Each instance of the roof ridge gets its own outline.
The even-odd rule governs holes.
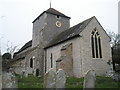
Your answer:
[[[56,12],[64,15],[64,14],[57,10],[53,8],[50,8],[45,11],[47,12],[56,11]]]
[[[45,11],[43,12],[51,13],[52,14],[59,15],[64,17],[71,18],[69,17],[57,10],[53,8],[50,8]]]
[[[42,12],[32,23],[34,23],[39,17],[45,13],[49,13],[55,15],[57,15],[71,19],[69,18],[71,17],[66,16],[66,15],[53,8],[51,8],[47,9],[47,10]]]

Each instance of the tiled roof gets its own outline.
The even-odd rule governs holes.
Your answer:
[[[94,17],[92,17],[88,19],[70,28],[62,32],[51,41],[45,48],[49,48],[50,47],[58,44],[72,38],[80,36],[81,35],[79,35],[81,31],[85,28],[92,19]]]
[[[71,17],[66,16],[66,15],[52,8],[49,8],[49,9],[40,14],[33,22],[34,23],[39,17],[45,13],[48,13],[61,16],[64,17],[69,18]]]
[[[58,11],[52,8],[49,8],[49,9],[45,11],[45,12],[57,15],[65,17],[69,18],[71,18]]]
[[[28,48],[32,46],[32,40],[31,40],[28,42],[17,52],[14,54],[17,54]]]

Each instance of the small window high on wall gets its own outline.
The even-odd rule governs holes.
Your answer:
[[[91,35],[91,39],[92,53],[92,58],[102,58],[102,53],[101,42],[101,38],[97,30],[96,31],[96,27],[92,32]]]

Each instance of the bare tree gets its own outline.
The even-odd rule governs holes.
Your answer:
[[[115,48],[116,46],[120,46],[120,34],[116,34],[113,32],[109,32],[108,36],[109,35],[111,39],[111,44],[112,48]]]
[[[112,48],[111,46],[112,50],[112,55],[113,65],[113,69],[116,71],[118,71],[120,70],[120,68],[117,69],[119,70],[117,70],[116,65],[116,63],[120,65],[120,34],[115,34],[114,32],[110,32],[109,35],[111,39],[111,44]]]

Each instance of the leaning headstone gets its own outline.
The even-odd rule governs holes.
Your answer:
[[[56,74],[56,88],[64,88],[65,86],[66,80],[66,76],[64,70],[60,69],[59,69]]]
[[[44,83],[45,84],[44,87],[47,88],[55,88],[56,86],[56,74],[53,69],[50,69],[45,75],[45,77],[44,80],[45,78]]]
[[[83,90],[86,90],[88,88],[94,89],[95,85],[96,75],[95,76],[95,71],[93,70],[89,70],[86,75],[85,74],[84,81]]]

